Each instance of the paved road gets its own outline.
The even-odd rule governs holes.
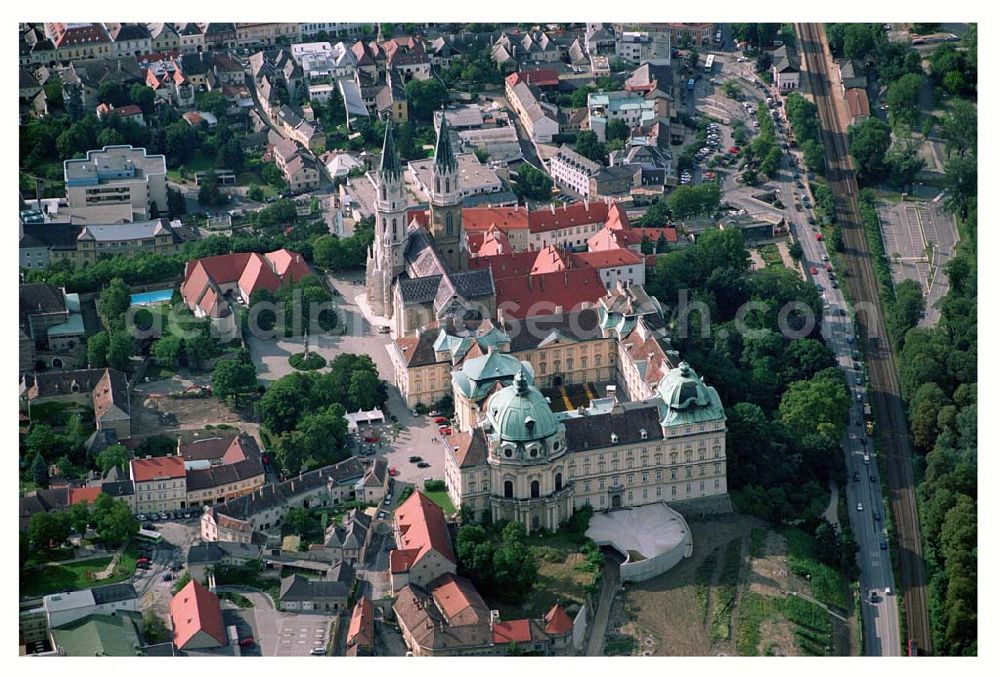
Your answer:
[[[614,596],[619,586],[619,569],[621,561],[606,552],[605,557],[602,576],[602,587],[597,609],[595,613],[591,628],[591,632],[586,652],[586,656],[603,656],[604,642],[608,624],[610,610]]]
[[[922,543],[917,516],[908,428],[900,395],[895,358],[888,341],[871,260],[857,208],[858,189],[847,148],[845,121],[848,117],[845,103],[832,86],[830,60],[822,24],[797,24],[796,28],[805,60],[806,82],[819,109],[823,142],[827,157],[827,177],[837,200],[837,210],[845,244],[844,261],[850,271],[849,284],[856,307],[863,304],[867,311],[857,315],[859,335],[863,340],[870,381],[870,394],[882,449],[885,453],[886,483],[899,537],[900,587],[904,595],[908,637],[925,653],[932,652],[926,601],[926,577],[922,556]],[[885,551],[878,549],[879,527],[871,513],[882,505],[879,482],[850,482],[848,500],[862,502],[862,511],[851,511],[854,530],[860,546],[861,584],[864,591],[890,588],[893,594],[881,596],[879,602],[864,604],[866,651],[871,654],[899,655],[902,651],[892,574]],[[849,454],[848,471],[861,470],[876,473],[875,459],[859,469],[856,452]],[[851,417],[858,431],[857,411],[856,405]],[[864,440],[863,432],[850,434]]]

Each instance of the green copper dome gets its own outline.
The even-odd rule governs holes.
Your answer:
[[[695,423],[724,418],[724,410],[719,397],[715,389],[707,386],[686,362],[682,362],[678,367],[669,371],[660,381],[657,391],[663,403],[661,409],[663,425],[674,425]]]
[[[515,376],[513,384],[504,388],[491,397],[487,406],[487,417],[495,432],[502,441],[523,442],[545,439],[558,431],[559,425],[545,398],[537,388],[531,385],[522,368]]]

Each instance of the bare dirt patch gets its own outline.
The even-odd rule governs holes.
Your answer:
[[[132,404],[132,427],[133,435],[140,436],[165,432],[171,430],[201,428],[206,425],[224,423],[234,424],[242,422],[242,418],[223,403],[213,397],[190,399],[178,399],[163,395],[151,395],[147,397],[136,397]],[[169,415],[165,419],[163,414]]]

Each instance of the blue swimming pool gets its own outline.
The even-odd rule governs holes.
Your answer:
[[[155,305],[169,302],[174,294],[172,288],[135,294],[131,295],[130,299],[133,306],[142,306]]]

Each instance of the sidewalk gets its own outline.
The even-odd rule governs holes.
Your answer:
[[[121,546],[115,553],[111,561],[103,571],[94,573],[92,577],[95,581],[100,580],[104,580],[111,577],[126,547],[127,543]]]

